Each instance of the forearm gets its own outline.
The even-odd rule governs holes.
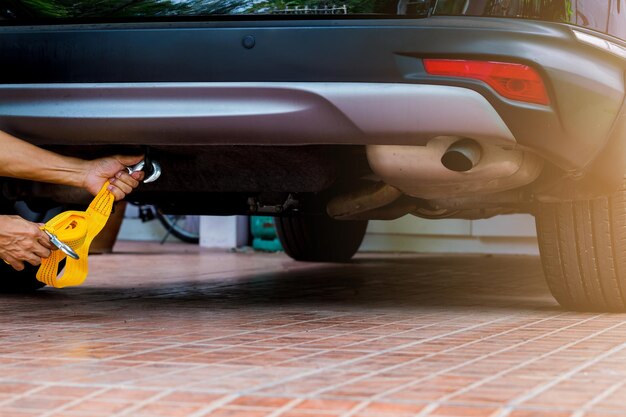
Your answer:
[[[87,169],[86,162],[80,159],[63,156],[37,147],[0,131],[0,176],[18,178],[37,181],[82,187],[84,183]]]

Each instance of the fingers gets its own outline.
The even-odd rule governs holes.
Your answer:
[[[6,263],[10,265],[13,269],[17,271],[21,271],[25,268],[23,262],[16,259],[10,256],[6,256],[4,260]]]
[[[109,185],[108,190],[113,194],[115,201],[119,201],[125,198],[126,194],[118,188],[112,185]]]
[[[51,254],[51,249],[45,247],[41,245],[37,245],[37,246],[33,248],[32,253],[38,257],[39,259],[38,263],[35,265],[39,265],[41,262],[41,258],[48,258]],[[29,263],[30,263],[34,265],[33,263],[29,261]]]
[[[132,176],[133,175],[126,173],[128,172],[121,171],[116,174],[116,179],[117,181],[126,185],[132,190],[132,188],[135,188],[139,185],[139,181]]]
[[[129,175],[124,173],[118,173],[118,178],[111,178],[109,181],[109,191],[115,196],[115,200],[121,200],[136,187],[139,183]]]
[[[110,185],[108,188],[112,193],[116,200],[121,200],[135,188],[139,185],[139,181],[143,179],[144,173],[140,171],[130,174],[124,171],[119,171],[114,178],[109,179]]]
[[[20,260],[12,256],[6,256],[5,262],[13,267],[17,271],[21,271],[25,268],[24,263],[25,261],[34,266],[39,266],[42,261],[42,257],[36,255],[32,253],[25,253],[20,256]],[[48,250],[48,255],[43,257],[49,256],[49,251]]]
[[[54,250],[55,246],[51,243],[49,236],[44,232],[42,228],[45,225],[41,223],[40,222],[39,227],[37,233],[34,237],[37,239],[38,243],[46,249],[50,250]]]
[[[42,258],[34,253],[28,253],[30,254],[26,254],[22,260],[34,266],[38,266],[42,263]]]
[[[41,230],[41,225],[30,222],[18,216],[8,215],[2,215],[0,218],[0,258],[12,266],[16,271],[23,271],[26,262],[34,266],[41,265],[42,259],[50,256],[52,245],[47,234]]]
[[[40,265],[43,258],[50,257],[51,251],[48,246],[52,246],[47,235],[42,231],[38,225],[17,217],[12,219],[13,224],[7,232],[11,234],[11,241],[4,242],[8,247],[1,248],[3,253],[2,258],[17,271],[23,271],[26,262],[34,266]]]
[[[27,245],[25,242],[22,253],[19,259],[28,263],[34,266],[40,265],[42,258],[50,257],[52,245],[47,234],[40,229],[37,225],[33,224],[31,231],[31,240]]]
[[[135,179],[135,180],[139,182],[143,181],[145,177],[145,173],[143,171],[139,171],[131,174],[131,177]]]
[[[44,237],[39,237],[38,239],[38,243],[43,247],[48,250],[53,250],[56,248],[50,241],[48,236],[44,234],[46,236]]]

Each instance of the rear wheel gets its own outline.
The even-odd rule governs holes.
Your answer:
[[[363,239],[367,225],[367,220],[351,221],[343,221],[335,220],[325,215],[302,215],[293,217],[276,218],[276,230],[281,243],[287,254],[294,260],[314,262],[344,262],[349,260],[357,251]]]
[[[622,188],[619,192],[603,198],[565,203],[542,204],[536,216],[539,244],[544,271],[550,290],[559,303],[564,307],[579,310],[610,311],[626,311],[626,190]]]

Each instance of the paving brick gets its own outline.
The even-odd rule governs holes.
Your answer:
[[[232,253],[205,250],[189,245],[120,242],[113,254],[90,257],[90,275],[84,286],[60,290],[47,288],[33,295],[0,295],[0,417],[101,417],[207,416],[266,417],[403,417],[416,416],[581,417],[620,416],[626,408],[626,315],[565,312],[556,305],[545,284],[537,257],[503,256],[391,254],[359,254],[353,263],[343,265],[296,263],[282,254]]]

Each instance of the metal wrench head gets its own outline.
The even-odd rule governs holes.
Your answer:
[[[159,163],[155,161],[150,161],[150,166],[146,170],[145,159],[133,166],[127,167],[128,174],[142,170],[146,171],[147,177],[143,179],[143,183],[148,183],[156,181],[160,177],[161,173],[161,168]]]
[[[56,235],[45,229],[42,230],[49,236],[51,243],[68,256],[76,260],[80,259],[79,255],[68,245],[61,241]]]
[[[126,168],[129,174],[140,171],[144,168],[145,164],[145,160],[142,160],[136,164],[132,166],[127,166]]]

